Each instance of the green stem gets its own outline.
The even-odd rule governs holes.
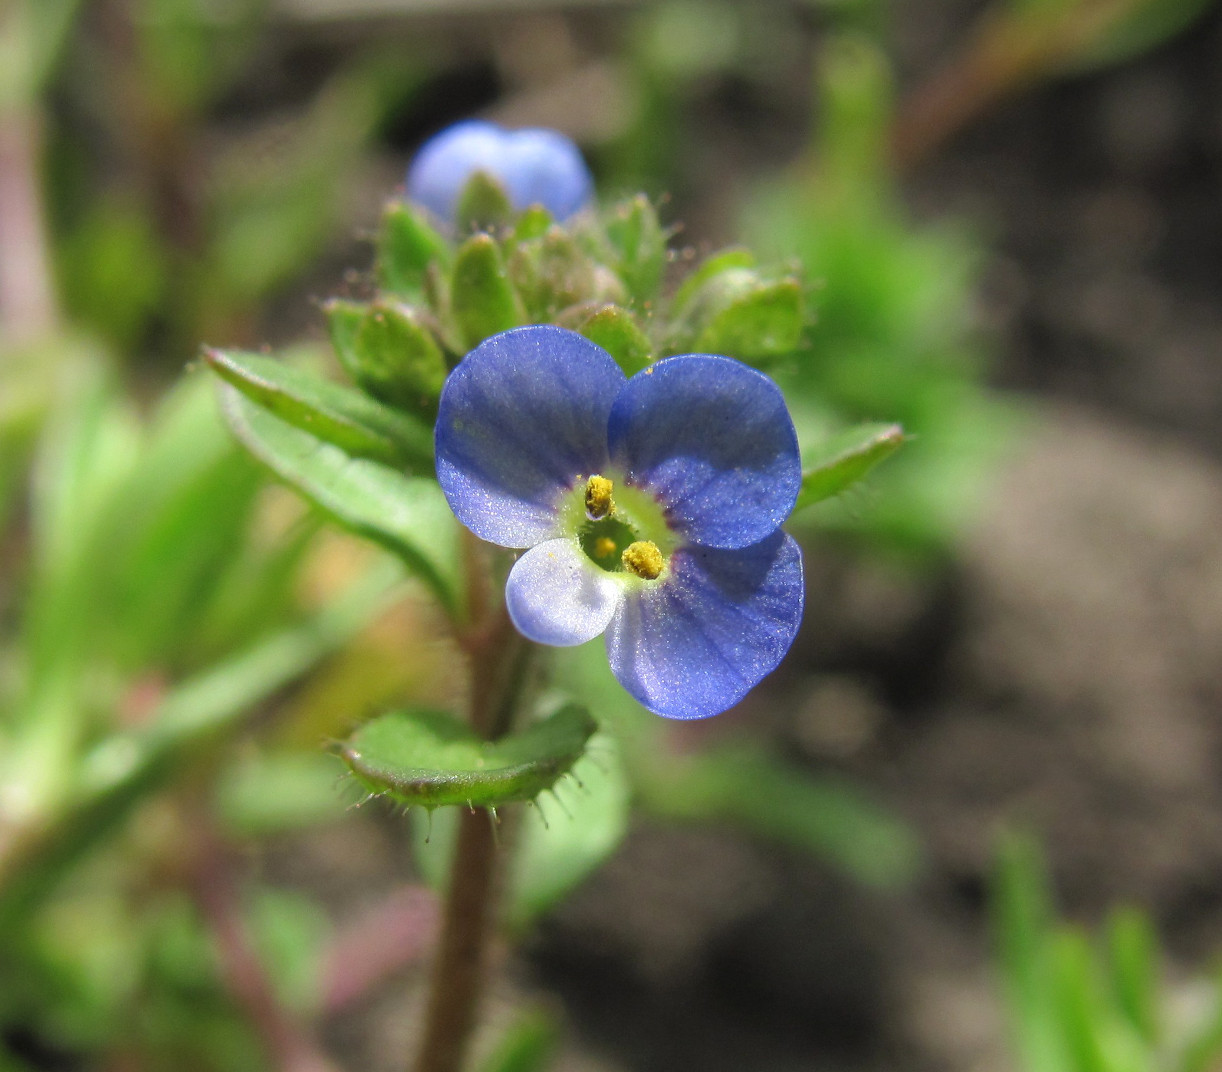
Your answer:
[[[412,1072],[460,1072],[475,1023],[486,977],[487,946],[495,911],[497,847],[493,816],[478,808],[462,811],[422,1040]],[[461,638],[471,664],[471,721],[478,734],[491,741],[509,732],[523,695],[528,675],[530,646],[511,624],[503,604],[492,603],[487,582],[489,564],[486,547],[476,546],[472,537],[467,545],[469,611],[472,624]]]

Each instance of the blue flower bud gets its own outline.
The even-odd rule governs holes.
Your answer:
[[[557,220],[564,221],[590,201],[593,189],[592,178],[575,144],[564,135],[540,127],[509,131],[487,121],[471,120],[452,125],[425,143],[409,168],[406,184],[407,197],[426,208],[443,221],[453,222],[457,200],[468,180],[479,170],[503,185],[513,208],[519,211],[539,203]]]

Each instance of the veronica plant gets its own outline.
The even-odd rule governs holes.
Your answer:
[[[759,268],[739,250],[708,259],[685,280],[666,281],[668,237],[646,197],[577,212],[589,199],[589,177],[573,144],[550,131],[505,132],[485,124],[462,124],[427,144],[408,174],[407,199],[388,204],[378,238],[376,291],[368,302],[334,301],[325,306],[337,355],[357,389],[326,382],[267,355],[209,351],[205,358],[222,381],[222,407],[233,432],[257,458],[345,526],[397,552],[441,608],[472,673],[467,717],[405,705],[361,724],[337,750],[364,789],[409,805],[461,807],[431,1003],[416,1065],[419,1072],[454,1072],[460,1067],[478,996],[480,972],[471,968],[489,919],[495,846],[484,810],[535,798],[577,769],[614,702],[591,694],[555,697],[563,683],[539,657],[548,647],[579,645],[603,635],[611,668],[625,690],[651,712],[677,719],[706,718],[728,709],[775,669],[796,636],[803,609],[803,569],[798,544],[780,528],[790,513],[838,493],[901,443],[898,426],[867,426],[826,450],[803,472],[798,439],[780,387],[762,369],[795,353],[808,318],[805,289],[791,266]],[[624,823],[599,823],[598,850],[566,844],[547,898],[570,886],[614,846]]]

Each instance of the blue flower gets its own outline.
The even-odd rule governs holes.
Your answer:
[[[803,571],[798,545],[779,528],[794,505],[801,479],[796,435],[781,392],[770,378],[730,358],[708,355],[671,356],[628,378],[608,353],[576,333],[552,326],[530,326],[492,336],[470,352],[451,374],[442,391],[436,433],[437,473],[442,488],[457,518],[477,536],[498,545],[525,550],[508,574],[506,607],[519,631],[536,643],[578,645],[604,633],[607,652],[616,679],[644,706],[663,716],[686,719],[708,717],[732,706],[777,665],[793,641],[803,610]]]
[[[459,193],[476,171],[483,171],[503,185],[513,208],[520,211],[534,204],[542,204],[556,220],[566,220],[591,200],[593,186],[591,176],[575,144],[565,136],[549,129],[533,128],[509,131],[487,121],[470,120],[455,124],[431,138],[420,150],[408,170],[406,189],[408,198],[432,211],[439,219],[452,222]]]

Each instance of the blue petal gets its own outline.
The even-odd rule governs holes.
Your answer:
[[[406,191],[409,199],[425,207],[440,219],[452,222],[458,194],[475,171],[483,170],[498,178],[505,131],[490,122],[472,120],[458,123],[440,132],[424,144],[412,161],[406,180]]]
[[[779,530],[757,545],[737,550],[718,550],[688,546],[674,553],[666,580],[627,594],[605,635],[607,650],[614,676],[644,706],[665,717],[688,719],[708,717],[731,707],[778,665],[792,643],[801,620],[804,600],[802,560],[796,541]]]
[[[632,484],[650,488],[661,502],[674,529],[688,541],[709,547],[730,548],[750,546],[774,531],[791,512],[802,480],[797,437],[781,391],[770,378],[732,359],[709,355],[687,355],[666,359],[633,376],[615,402],[608,430],[611,455]]]
[[[605,631],[623,597],[623,585],[593,563],[572,537],[545,541],[526,552],[512,567],[506,586],[506,602],[511,619],[522,634],[532,641],[555,646],[569,646],[584,643]]]
[[[606,430],[610,408],[625,379],[621,369],[604,350],[574,332],[548,325],[518,328],[490,337],[467,355],[446,381],[441,395],[435,437],[438,480],[456,517],[479,537],[506,547],[528,547],[559,534],[557,509],[559,498],[582,478],[607,469]]]
[[[564,221],[590,201],[593,190],[592,178],[578,149],[572,141],[557,132],[541,128],[529,128],[508,133],[504,146],[503,166],[500,176],[508,187],[512,206],[519,210],[541,203],[558,221]]]
[[[504,185],[513,207],[520,210],[536,203],[543,204],[559,221],[568,218],[590,200],[593,187],[591,176],[575,143],[557,132],[536,127],[510,132],[490,122],[472,120],[455,124],[430,139],[419,151],[408,170],[406,189],[408,198],[424,206],[441,219],[452,222],[459,193],[475,170],[485,171]]]

